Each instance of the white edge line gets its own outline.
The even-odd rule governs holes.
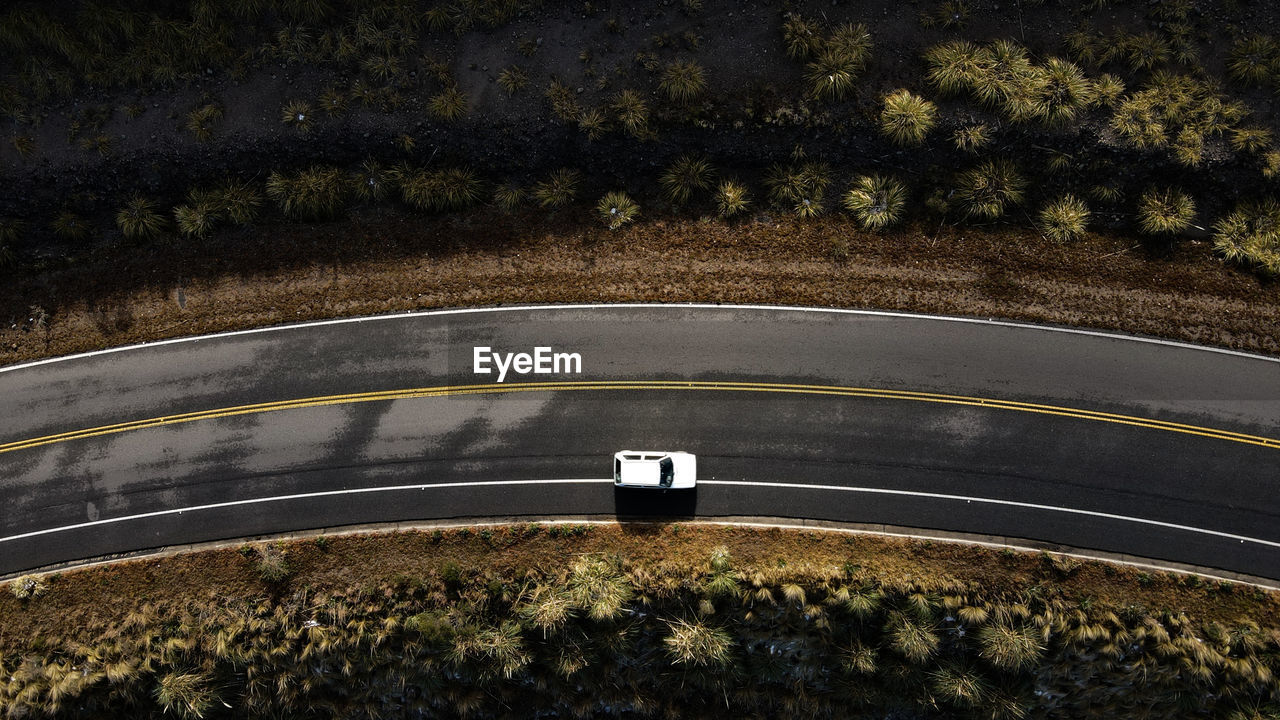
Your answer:
[[[970,503],[990,504],[1074,514],[1153,526],[1219,537],[1280,548],[1280,542],[1161,521],[1126,516],[1104,512],[1054,506],[1016,501],[948,494],[878,488],[869,488],[815,484],[704,480],[699,484],[720,485],[776,487],[794,489],[834,490],[870,494],[896,495],[923,498],[963,501]]]
[[[1145,336],[1051,325],[970,317],[859,309],[757,304],[677,303],[597,303],[593,304],[563,304],[517,305],[480,308],[460,308],[418,311],[301,322],[194,336],[189,336],[123,346],[39,360],[0,368],[1,373],[72,360],[174,344],[323,326],[420,317],[509,312],[604,309],[702,309],[761,310],[785,312],[820,313],[900,318],[974,324],[1072,334],[1166,346],[1221,354],[1280,364],[1280,358],[1229,349]]]
[[[0,544],[28,538],[136,520],[238,506],[355,494],[467,487],[494,486],[566,484],[599,484],[615,482],[610,478],[600,479],[566,479],[487,481],[418,484],[348,489],[246,499],[164,510],[92,521],[36,531],[0,538]],[[1179,524],[1094,511],[1015,501],[916,491],[814,484],[719,480],[704,480],[699,484],[835,491],[927,498],[1016,507],[1087,516],[1153,526],[1247,542],[1272,547],[1280,548],[1280,542],[1266,540]]]
[[[347,489],[245,499],[162,510],[98,520],[29,532],[1,538],[0,543],[74,530],[136,520],[207,510],[255,504],[355,494],[464,487],[539,484],[575,484],[615,482],[610,479],[567,479],[488,481],[436,483]]]

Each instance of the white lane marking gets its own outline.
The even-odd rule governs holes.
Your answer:
[[[915,491],[830,485],[744,481],[699,480],[699,484],[706,485],[756,486],[795,489],[833,490],[869,494],[879,494],[961,501],[969,503],[991,504],[1088,516],[1165,528],[1219,537],[1280,548],[1280,542],[1155,520],[1126,516],[1103,512],[1007,500]]]
[[[254,498],[155,511],[93,521],[29,532],[1,538],[0,543],[74,530],[142,519],[206,510],[284,501],[367,493],[481,486],[500,486],[538,484],[560,484],[613,483],[612,478],[600,479],[560,479],[538,480],[484,481],[371,487]]]
[[[510,312],[555,311],[625,309],[705,309],[760,310],[780,312],[819,313],[912,319],[984,325],[1070,334],[1159,345],[1221,354],[1276,363],[1280,363],[1280,358],[1234,350],[1158,338],[1095,330],[981,318],[888,311],[777,305],[690,303],[598,303],[594,304],[570,304],[518,305],[484,308],[465,308],[419,311],[302,322],[195,336],[182,337],[117,347],[34,361],[0,368],[1,373],[48,364],[180,343],[195,342],[246,335],[342,324],[421,317]]]
[[[549,484],[591,484],[614,483],[612,478],[599,479],[571,479],[484,481],[388,486],[325,491],[246,499],[156,511],[93,521],[29,532],[2,538],[0,543],[110,524],[197,511],[294,500],[368,493],[467,487]],[[916,491],[830,485],[719,480],[700,480],[701,485],[739,486],[838,491],[928,498],[1007,506],[1088,516],[1178,530],[1280,548],[1280,542],[1266,540],[1179,524],[1094,511],[1015,501]]]

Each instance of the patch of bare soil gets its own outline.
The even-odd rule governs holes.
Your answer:
[[[17,278],[0,309],[0,364],[166,338],[324,318],[443,307],[546,302],[689,302],[768,303],[890,309],[1068,324],[1158,336],[1270,354],[1280,354],[1280,291],[1251,275],[1225,269],[1205,244],[1190,242],[1160,254],[1125,237],[1094,234],[1065,246],[1017,230],[911,227],[881,235],[863,232],[839,217],[807,222],[761,215],[739,224],[689,219],[653,219],[615,232],[537,213],[506,215],[483,212],[427,219],[390,212],[358,214],[347,223],[269,226],[231,236],[216,250],[176,244],[110,250],[75,267],[35,278]]]
[[[1170,573],[1151,573],[1124,566],[962,544],[812,531],[682,526],[678,525],[579,526],[560,532],[539,526],[515,525],[481,531],[455,530],[333,536],[321,544],[311,540],[287,542],[282,549],[290,571],[289,587],[310,589],[311,593],[392,586],[406,580],[436,577],[448,566],[460,568],[470,577],[521,578],[529,572],[547,572],[573,557],[593,553],[617,554],[631,567],[683,568],[691,579],[702,574],[713,548],[727,547],[740,573],[788,568],[795,579],[820,576],[826,567],[849,571],[867,581],[891,587],[913,582],[935,588],[950,584],[979,588],[988,597],[1020,594],[1038,586],[1068,602],[1084,602],[1119,608],[1138,606],[1152,612],[1185,612],[1201,622],[1234,623],[1247,616],[1266,628],[1280,625],[1280,596],[1244,586]],[[211,598],[269,596],[283,591],[262,579],[255,565],[257,554],[229,548],[117,563],[47,577],[48,591],[36,601],[21,602],[7,592],[0,595],[0,648],[19,646],[32,636],[60,637],[65,628],[118,623],[140,606],[148,604],[178,606]]]

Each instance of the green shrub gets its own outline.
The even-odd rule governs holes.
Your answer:
[[[740,183],[730,180],[726,180],[719,185],[716,191],[716,197],[717,213],[722,217],[730,217],[746,210],[750,203],[748,192],[746,187]]]
[[[660,176],[660,183],[667,198],[677,205],[681,205],[689,201],[695,191],[709,189],[714,171],[710,164],[705,158],[694,155],[683,155]]]
[[[282,107],[281,114],[282,123],[295,129],[301,133],[305,134],[309,132],[314,124],[310,104],[302,100],[292,100]]]
[[[1214,226],[1214,246],[1216,251],[1228,261],[1252,267],[1262,274],[1269,276],[1280,276],[1280,202],[1273,198],[1268,198],[1262,201],[1241,204]]]
[[[266,188],[267,195],[274,200],[285,215],[302,219],[322,219],[337,215],[345,206],[349,190],[349,186],[343,173],[337,168],[322,166],[313,167],[292,173],[272,172],[267,181]]]
[[[1045,205],[1039,213],[1040,226],[1046,237],[1057,242],[1064,242],[1076,239],[1085,232],[1091,213],[1085,203],[1072,195],[1067,194]]]
[[[632,222],[639,214],[639,207],[626,193],[617,191],[606,194],[597,205],[597,213],[610,230],[615,230],[625,224]]]
[[[974,168],[964,171],[958,176],[954,196],[961,206],[966,217],[991,220],[1001,217],[1010,206],[1021,203],[1026,185],[1026,181],[1013,164],[1004,158],[984,162]]]
[[[933,103],[912,93],[905,89],[901,89],[885,97],[880,117],[881,131],[896,144],[905,146],[922,144],[927,134],[932,128],[936,121],[937,108]]]
[[[843,203],[845,208],[852,213],[865,230],[878,230],[892,224],[900,218],[906,202],[906,188],[901,182],[891,177],[875,175],[857,177],[852,188],[845,194]]]
[[[164,218],[158,211],[156,205],[150,200],[137,194],[129,200],[124,207],[119,210],[116,216],[116,222],[125,237],[132,239],[143,239],[157,237],[164,229]]]
[[[1194,201],[1185,193],[1176,189],[1152,189],[1143,194],[1139,202],[1138,216],[1139,227],[1142,232],[1155,235],[1170,235],[1182,232],[1189,228],[1195,213]]]
[[[703,68],[695,62],[683,61],[679,61],[668,64],[664,69],[659,84],[660,89],[665,92],[670,100],[680,103],[688,103],[696,99],[706,91],[707,85]]]
[[[576,170],[568,169],[561,169],[551,173],[548,178],[535,184],[532,190],[533,197],[542,207],[557,208],[562,207],[572,202],[576,197],[579,186],[582,180],[581,173]]]
[[[429,105],[429,111],[433,116],[446,121],[454,121],[462,117],[466,112],[468,101],[466,95],[455,86],[450,86],[430,98]]]

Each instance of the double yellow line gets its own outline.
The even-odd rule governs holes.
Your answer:
[[[774,383],[682,381],[560,381],[444,386],[322,396],[221,408],[100,426],[0,444],[0,454],[74,440],[191,422],[292,409],[416,398],[525,392],[684,390],[783,393],[928,402],[1024,412],[1125,425],[1235,442],[1280,450],[1280,439],[1264,437],[1200,426],[1066,407],[969,396],[873,388]]]

